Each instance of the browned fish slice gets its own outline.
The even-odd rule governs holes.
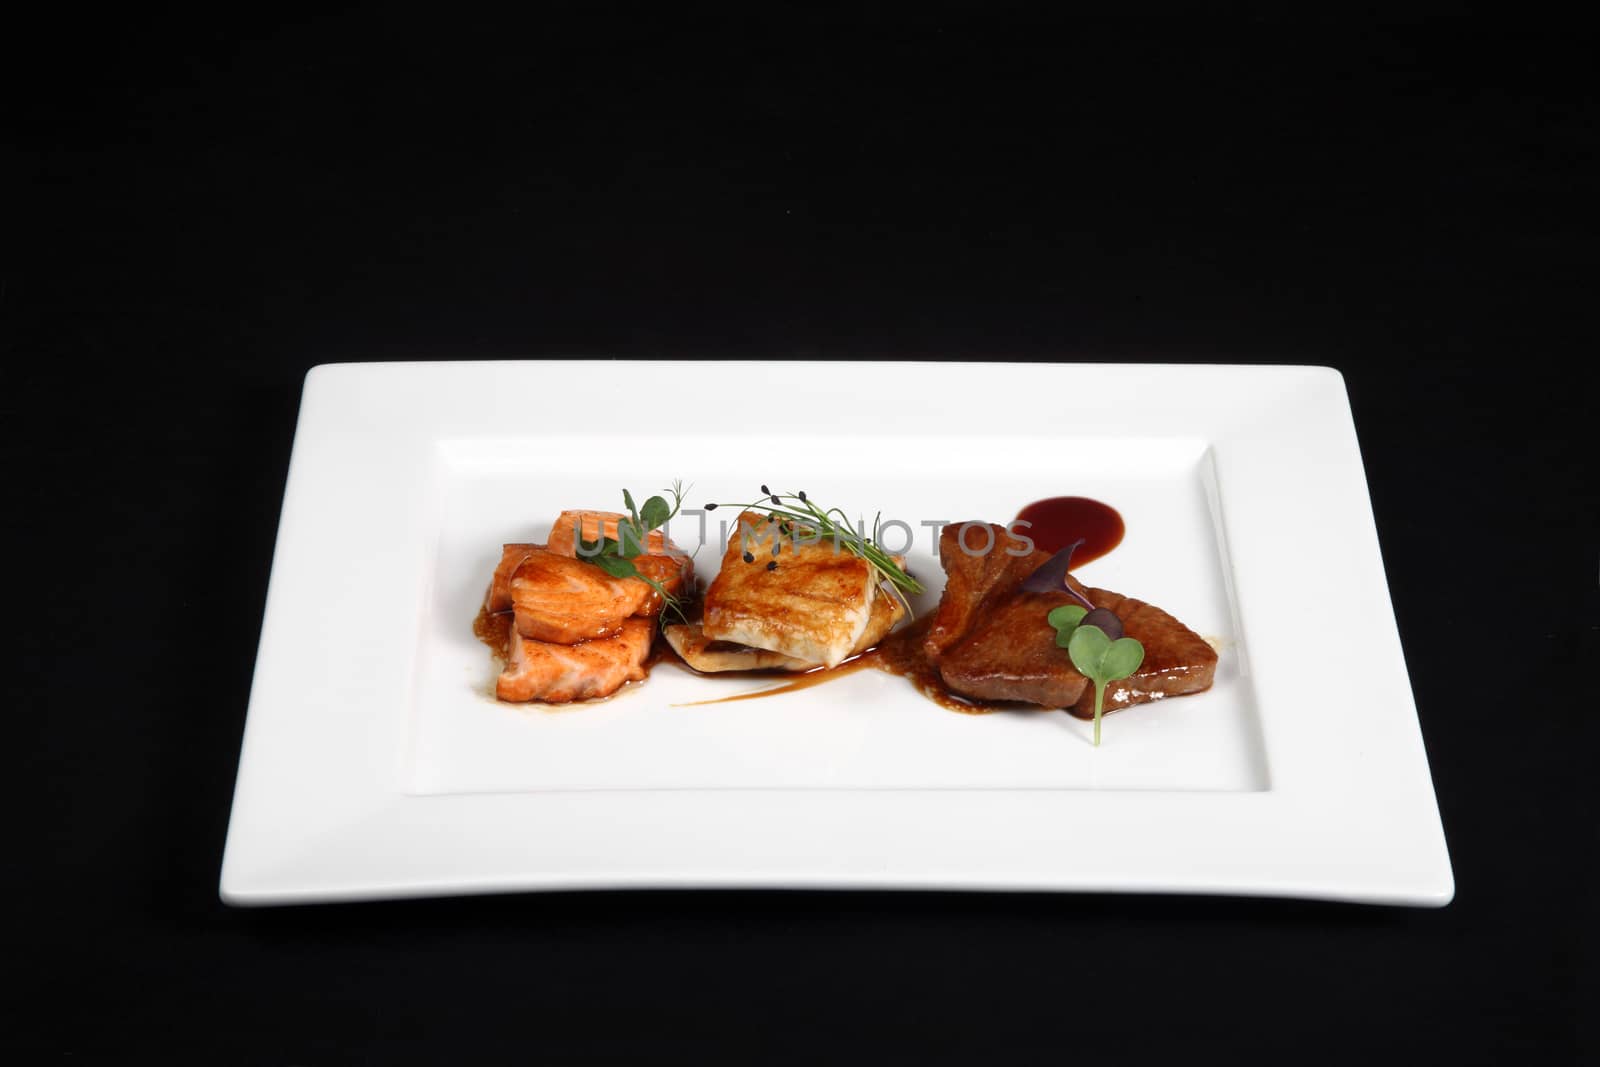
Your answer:
[[[506,666],[496,683],[496,696],[504,701],[562,703],[608,696],[628,682],[646,678],[645,664],[655,630],[654,623],[643,619],[629,618],[622,620],[619,631],[613,636],[571,644],[553,644],[511,635]]]
[[[906,606],[899,597],[880,586],[875,591],[867,624],[850,653],[856,655],[878,645],[907,614]],[[896,562],[901,562],[897,556]]]
[[[542,551],[546,546],[534,544],[517,543],[503,545],[502,556],[495,570],[485,598],[485,607],[491,613],[509,612],[512,608],[510,585],[512,575],[516,568],[527,555],[536,550]]]
[[[516,632],[527,639],[567,644],[609,636],[622,630],[622,622],[640,609],[652,590],[638,579],[615,579],[591,563],[543,550],[528,551],[515,568],[510,585]]]
[[[1107,684],[1103,700],[1103,712],[1108,713],[1142,703],[1204,691],[1213,685],[1218,656],[1210,644],[1168,613],[1147,603],[1098,588],[1089,590],[1089,598],[1097,606],[1113,611],[1123,622],[1126,635],[1138,639],[1145,648],[1145,656],[1138,671],[1128,678]],[[1094,689],[1088,684],[1084,692],[1069,710],[1076,718],[1093,718]]]
[[[706,637],[773,651],[806,662],[834,666],[849,655],[868,624],[875,588],[874,571],[866,561],[828,540],[807,544],[777,534],[765,516],[747,511],[730,537],[720,572],[706,593],[703,626]]]

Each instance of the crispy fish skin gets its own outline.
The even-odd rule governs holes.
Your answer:
[[[868,625],[875,587],[873,570],[866,561],[826,539],[807,545],[780,536],[765,516],[745,511],[730,538],[720,572],[706,593],[703,626],[705,637],[776,652],[804,662],[835,666],[849,655]]]
[[[505,668],[496,681],[496,696],[503,701],[561,703],[607,696],[631,681],[642,681],[646,675],[645,666],[656,626],[643,618],[626,618],[615,635],[574,644],[559,644],[527,639],[515,633],[510,635]]]
[[[516,632],[525,638],[562,644],[574,644],[619,633],[625,620],[636,613],[644,604],[652,589],[638,579],[619,579],[582,560],[542,550],[525,553],[512,574],[510,589]]]
[[[806,671],[822,665],[763,649],[706,638],[700,623],[668,625],[663,631],[665,638],[687,665],[702,673],[761,670]],[[849,654],[857,655],[877,645],[905,615],[905,608],[898,598],[880,592],[874,599],[868,624]]]

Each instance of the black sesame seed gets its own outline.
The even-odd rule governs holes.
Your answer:
[[[718,503],[709,503],[705,505],[704,510],[709,511],[713,511],[718,507]]]
[[[807,496],[805,491],[799,491],[797,495],[799,500],[803,503],[807,501]]]
[[[754,553],[747,551],[743,555],[744,562],[753,563],[755,560]]]
[[[778,495],[772,495],[771,499],[774,504],[781,504],[782,502]]]
[[[777,561],[770,561],[767,565],[767,571],[773,571],[777,569],[778,565]]]
[[[771,495],[771,490],[766,484],[762,484],[760,487],[762,493],[767,495]]]

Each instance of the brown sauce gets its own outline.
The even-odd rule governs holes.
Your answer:
[[[799,673],[783,684],[760,690],[683,704],[678,706],[698,706],[733,702],[802,691],[866,669],[875,669],[906,678],[923,695],[946,709],[965,714],[986,714],[1003,709],[1003,706],[976,703],[950,690],[935,667],[927,660],[923,652],[923,641],[932,618],[931,614],[888,636],[882,643],[832,668],[817,668]]]
[[[1030,527],[1018,527],[1018,531],[1031,538],[1038,549],[1053,554],[1081,538],[1085,541],[1073,553],[1072,562],[1075,567],[1106,555],[1119,545],[1125,535],[1125,525],[1120,513],[1108,505],[1090,498],[1074,496],[1045,498],[1028,505],[1019,512],[1017,520],[1032,523]]]
[[[924,639],[933,619],[930,614],[891,634],[875,649],[866,655],[873,656],[878,669],[906,678],[922,695],[945,709],[965,714],[987,714],[1003,709],[999,706],[975,702],[951,690],[945,683],[937,668],[927,659],[924,649]]]
[[[682,703],[674,706],[689,707],[735,702],[808,689],[874,665],[872,658],[877,650],[870,650],[831,668],[818,667],[804,672],[781,672],[789,680],[783,684],[764,689],[717,698]],[[726,672],[728,676],[744,678],[766,674],[777,676],[779,672],[740,671]]]
[[[512,612],[490,612],[486,604],[481,607],[474,621],[473,628],[474,635],[491,650],[496,658],[503,662],[505,658],[514,617]]]

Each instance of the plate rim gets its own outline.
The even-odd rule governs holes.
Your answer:
[[[1278,896],[1441,907],[1454,897],[1454,878],[1378,543],[1363,464],[1343,376],[1334,368],[1294,364],[870,362],[847,365],[856,378],[917,376],[929,391],[964,373],[982,379],[963,388],[980,402],[1003,395],[987,383],[1002,368],[1053,379],[1051,386],[1137,394],[1146,409],[1170,416],[1167,435],[1206,438],[1215,464],[1218,526],[1241,646],[1247,647],[1265,735],[1268,788],[1246,793],[1043,791],[890,790],[893,800],[859,789],[596,791],[416,796],[403,793],[398,781],[407,737],[394,737],[396,717],[375,707],[325,725],[322,749],[305,744],[313,726],[292,685],[309,646],[293,631],[317,624],[308,589],[327,598],[329,587],[308,581],[318,535],[364,506],[404,529],[385,562],[418,565],[429,547],[429,493],[404,478],[431,441],[471,426],[462,405],[517,383],[575,378],[605,369],[666,385],[687,366],[739,367],[748,361],[569,360],[321,364],[305,375],[218,885],[224,903],[246,905],[553,889],[636,888],[840,888],[1130,892]],[[1249,636],[1250,626],[1289,616],[1284,599],[1297,591],[1353,597],[1348,615],[1386,620],[1366,651],[1376,666],[1344,732],[1326,719],[1298,726],[1271,718],[1267,696],[1287,689],[1290,653],[1261,662],[1275,638]],[[1250,557],[1268,537],[1295,534],[1342,551],[1340,575],[1291,575],[1295,589],[1275,589]],[[1307,515],[1253,515],[1241,526],[1245,497],[1274,481],[1302,508],[1337,508],[1328,537],[1303,528]],[[636,830],[638,792],[650,793],[651,820],[671,814],[674,832],[658,845],[641,847]],[[385,697],[354,678],[322,680],[326,698],[376,704]],[[522,831],[499,855],[463,842],[473,829],[496,826]],[[786,360],[785,371],[826,391],[838,364]],[[848,832],[809,802],[819,794],[851,795]],[[1117,836],[1141,833],[1169,850],[1162,856],[1135,857]],[[1284,482],[1293,458],[1313,473],[1322,500]],[[1318,764],[1319,744],[1362,773],[1354,784]],[[730,862],[725,841],[767,827],[767,839]],[[1034,843],[1060,840],[1067,827],[1073,862]],[[402,591],[420,625],[427,589]],[[554,860],[527,852],[529,839],[567,852]],[[1217,402],[1203,411],[1184,405],[1197,394]],[[1014,832],[994,836],[986,819],[1004,820]],[[604,839],[577,842],[575,824]],[[893,418],[881,430],[911,427],[915,420]],[[1250,388],[1271,402],[1239,403]],[[740,793],[736,812],[718,798]],[[1305,698],[1327,712],[1325,693]]]

